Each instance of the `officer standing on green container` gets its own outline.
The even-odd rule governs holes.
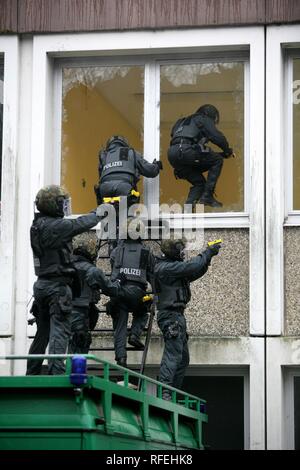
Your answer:
[[[72,259],[72,238],[77,235],[88,230],[97,224],[101,218],[94,211],[86,215],[81,216],[75,219],[66,219],[64,215],[69,215],[68,211],[70,200],[68,193],[61,186],[51,185],[38,190],[35,202],[38,211],[35,215],[30,231],[31,243],[33,253],[35,273],[38,277],[33,287],[34,295],[34,301],[33,312],[36,318],[37,331],[28,354],[44,354],[49,342],[49,354],[65,354],[71,334],[71,328],[72,296],[80,294],[80,287]],[[50,359],[48,369],[50,375],[64,374],[65,369],[63,359]],[[38,375],[41,371],[43,361],[30,359],[27,363],[27,375]]]

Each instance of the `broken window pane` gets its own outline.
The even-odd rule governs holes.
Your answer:
[[[108,138],[113,135],[123,135],[128,139],[131,146],[142,153],[143,145],[144,68],[140,66],[102,66],[100,67],[67,67],[63,69],[62,141],[61,146],[62,155],[61,160],[61,182],[72,195],[72,213],[84,213],[95,207],[96,201],[93,187],[98,181],[98,154],[100,149],[104,147]]]
[[[223,203],[223,207],[219,209],[204,206],[204,212],[226,211],[244,211],[244,62],[223,62],[221,63],[175,64],[161,66],[160,135],[160,150],[164,168],[160,178],[160,202],[171,204],[178,202],[184,205],[191,184],[183,179],[175,179],[172,168],[168,161],[167,155],[170,139],[171,128],[179,118],[193,114],[199,107],[205,104],[213,104],[220,112],[220,122],[217,127],[222,131],[236,154],[236,158],[225,159],[223,168],[216,187],[216,198]],[[216,151],[222,152],[219,148],[210,143],[209,147]]]

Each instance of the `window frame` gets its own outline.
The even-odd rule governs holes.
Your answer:
[[[295,409],[294,392],[294,377],[300,377],[300,367],[284,367],[284,425],[284,450],[295,450],[295,430],[294,413]]]
[[[61,170],[62,113],[62,73],[64,67],[75,68],[105,66],[144,66],[144,145],[143,154],[147,160],[151,161],[155,158],[159,159],[160,146],[160,68],[164,65],[237,62],[244,63],[244,192],[244,211],[236,212],[226,212],[195,214],[163,214],[162,218],[170,220],[172,228],[178,227],[191,228],[195,227],[195,223],[209,228],[222,227],[249,227],[250,189],[249,122],[249,83],[250,67],[248,51],[231,51],[227,52],[219,51],[210,54],[206,53],[188,54],[177,53],[170,55],[161,54],[153,55],[144,55],[135,57],[117,56],[112,56],[89,58],[71,58],[56,60],[54,66],[54,97],[55,101],[54,128],[55,132],[54,143],[54,157],[52,167],[52,179],[56,184],[60,184]],[[152,203],[155,211],[158,207],[160,196],[159,176],[153,179],[144,178],[144,201],[148,208]]]
[[[294,179],[293,140],[293,98],[292,100],[293,93],[292,89],[293,81],[293,59],[300,59],[300,49],[293,51],[285,48],[285,58],[284,63],[285,63],[284,86],[284,108],[287,118],[285,122],[284,133],[284,139],[286,143],[287,153],[287,163],[285,175],[285,185],[286,189],[285,194],[285,217],[284,226],[300,226],[300,209],[293,209],[293,202]]]
[[[16,235],[17,187],[16,183],[18,134],[19,76],[19,44],[17,36],[0,36],[0,54],[4,61],[3,111],[2,167],[0,171],[2,171],[1,206],[0,231],[1,232],[0,243],[0,336],[11,337],[14,330],[14,321],[15,281],[16,277],[15,266]]]

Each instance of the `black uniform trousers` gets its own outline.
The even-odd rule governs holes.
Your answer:
[[[163,334],[164,342],[164,350],[161,362],[159,380],[163,383],[180,389],[183,381],[186,369],[189,364],[189,359],[188,340],[186,326],[186,320],[184,315],[181,311],[173,309],[175,310],[163,310],[158,312],[158,325]]]
[[[34,297],[38,311],[36,316],[37,332],[29,350],[29,354],[45,354],[49,342],[49,354],[66,354],[71,332],[71,325],[70,321],[72,308],[72,291],[69,285],[55,281],[38,279],[34,285]],[[64,361],[61,359],[50,359],[48,362],[48,374],[53,375],[64,374],[65,370]],[[40,374],[43,361],[30,359],[27,362],[27,375],[36,375]]]
[[[76,306],[76,307],[73,306],[71,318],[71,336],[69,344],[68,353],[71,354],[88,354],[91,341],[91,335],[89,331],[89,306],[85,307]]]
[[[145,290],[135,284],[129,284],[129,283],[122,286],[120,297],[111,299],[111,314],[113,322],[115,357],[116,361],[127,358],[126,346],[127,338],[127,328],[129,312],[132,312],[132,321],[130,334],[139,337],[141,334],[147,323],[148,318],[147,307],[142,301],[143,296],[146,295]]]
[[[175,170],[174,173],[177,178],[186,180],[192,184],[185,204],[194,204],[199,200],[204,191],[211,193],[213,193],[222,169],[224,159],[222,155],[211,150],[202,153],[199,145],[182,144],[182,145],[177,144],[170,147],[168,151],[168,155],[169,161]],[[208,171],[207,180],[205,178],[202,173]]]

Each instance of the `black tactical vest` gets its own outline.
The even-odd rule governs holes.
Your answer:
[[[92,303],[98,303],[100,296],[96,299],[95,293],[100,291],[95,289],[96,292],[87,284],[86,279],[87,270],[94,265],[84,257],[79,255],[74,255],[73,260],[74,258],[74,266],[77,272],[80,282],[80,297],[75,297],[72,302],[73,305],[79,307],[88,307]]]
[[[104,179],[122,179],[122,175],[131,177],[133,184],[137,183],[136,182],[136,156],[134,150],[126,147],[117,147],[111,150],[101,152],[100,156],[99,175],[100,182],[103,182]]]
[[[194,121],[194,115],[184,118],[179,119],[175,124],[172,129],[171,134],[172,141],[176,139],[188,139],[197,142],[203,137],[202,131],[199,128]]]
[[[124,273],[128,281],[132,281],[137,282],[146,286],[147,284],[147,269],[149,262],[149,257],[150,253],[148,249],[144,247],[141,243],[132,241],[128,242],[121,240],[116,249],[116,253],[115,260],[112,272],[111,280],[113,281],[117,279],[120,272]]]
[[[53,249],[48,247],[43,246],[41,234],[45,224],[50,223],[52,218],[38,214],[37,213],[30,230],[31,245],[33,252],[34,267],[36,276],[42,277],[66,276],[73,275],[75,271],[72,260],[72,243],[70,242],[65,244],[58,248]],[[49,245],[52,241],[48,239]]]
[[[158,296],[158,300],[157,305],[158,310],[177,309],[184,309],[191,298],[190,284],[187,280],[183,279],[178,279],[171,277],[169,278],[156,280],[156,291]],[[158,262],[170,262],[170,260],[163,260],[163,259]]]

